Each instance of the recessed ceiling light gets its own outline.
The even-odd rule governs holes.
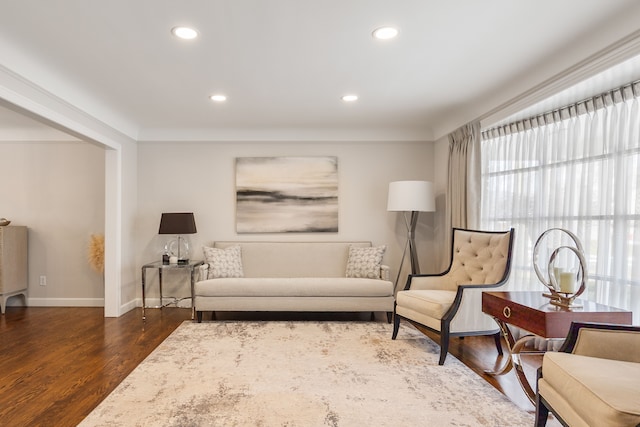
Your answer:
[[[223,102],[227,100],[227,99],[226,95],[220,94],[214,94],[209,97],[212,101],[219,102]]]
[[[341,99],[346,102],[353,102],[357,100],[358,100],[358,96],[354,94],[349,94],[342,96],[342,98]]]
[[[397,36],[399,31],[395,28],[391,27],[380,27],[373,31],[372,35],[375,38],[383,40],[391,39]]]
[[[179,27],[173,27],[171,31],[173,35],[179,38],[187,40],[195,39],[198,35],[198,32],[194,29],[187,27],[183,27],[177,26]]]

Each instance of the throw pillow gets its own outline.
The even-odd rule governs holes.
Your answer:
[[[238,244],[224,249],[208,247],[203,247],[205,262],[209,263],[208,279],[219,278],[235,278],[244,277],[241,253],[241,248]]]
[[[374,247],[356,247],[350,245],[346,271],[346,277],[359,278],[380,278],[380,270],[383,256],[386,250],[386,245]]]

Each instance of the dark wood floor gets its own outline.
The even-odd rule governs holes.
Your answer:
[[[147,310],[147,322],[142,322],[140,309],[134,310],[118,318],[104,318],[102,308],[70,308],[8,307],[6,314],[0,317],[0,425],[5,426],[75,426],[113,390],[139,363],[182,322],[190,319],[190,310],[177,308]],[[499,360],[492,339],[484,337],[468,337],[463,340],[456,339],[451,345],[451,353],[527,411],[535,410],[521,390],[513,372],[497,377],[486,375],[483,371],[494,367]],[[294,313],[277,315],[277,319],[359,320],[358,314],[331,315]],[[263,314],[240,315],[236,318],[261,318]],[[537,361],[533,360],[529,371],[533,377]],[[385,321],[381,314],[378,321]]]

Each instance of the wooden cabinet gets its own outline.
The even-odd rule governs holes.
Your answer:
[[[0,312],[4,315],[7,299],[12,296],[22,294],[26,300],[28,284],[28,249],[27,226],[0,226]]]

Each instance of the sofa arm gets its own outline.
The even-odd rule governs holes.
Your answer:
[[[208,263],[204,263],[198,267],[197,281],[201,281],[209,279],[208,278],[208,273],[209,265]]]
[[[640,326],[596,323],[583,323],[573,322],[565,343],[559,351],[569,352],[580,355],[605,359],[625,361],[640,363]]]

